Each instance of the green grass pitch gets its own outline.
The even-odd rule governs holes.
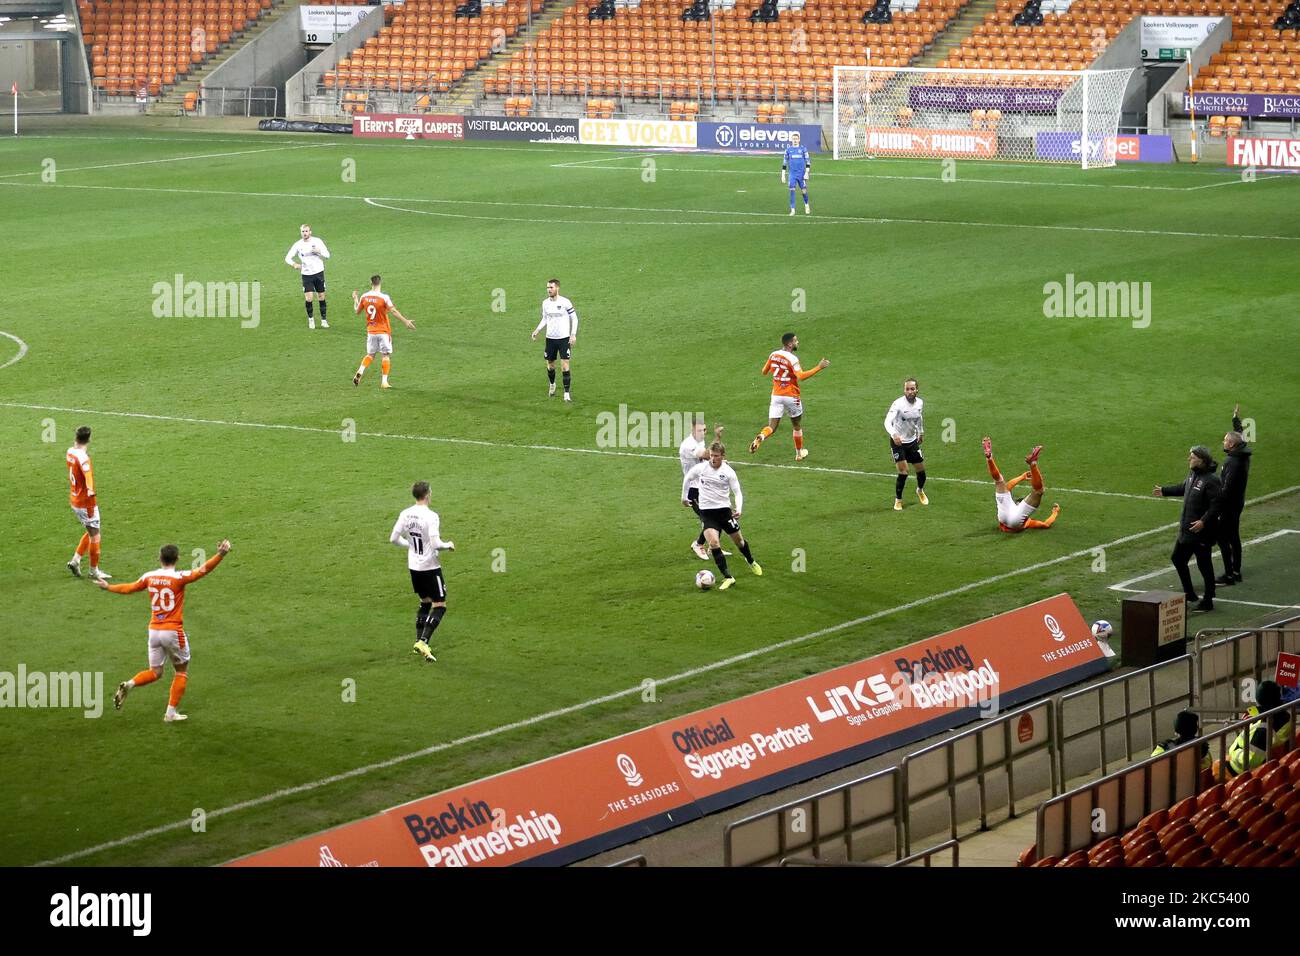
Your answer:
[[[0,863],[213,864],[426,794],[890,648],[1068,589],[1088,617],[1118,618],[1120,595],[1108,585],[1163,567],[1174,535],[1164,531],[1096,548],[1177,520],[1179,503],[1147,498],[1153,483],[1180,480],[1189,444],[1218,445],[1236,400],[1257,428],[1252,497],[1290,488],[1300,447],[1295,373],[1300,179],[1263,175],[1248,184],[1223,169],[1132,166],[1095,171],[959,161],[954,182],[938,161],[813,162],[813,215],[789,219],[778,159],[499,144],[449,146],[249,134],[128,133],[90,126],[0,142],[5,299],[0,328],[30,349],[0,371],[0,671],[101,671],[105,694],[145,665],[145,598],[102,594],[63,568],[81,532],[68,509],[63,454],[77,425],[89,424],[104,526],[103,567],[124,582],[154,567],[160,543],[211,550],[223,535],[235,542],[227,562],[191,590],[185,619],[194,649],[185,725],[163,725],[166,679],[95,720],[68,709],[0,709]],[[680,504],[676,448],[597,449],[599,414],[700,411],[720,424],[746,493],[743,528],[766,572],[723,593],[695,591],[694,521]],[[411,653],[415,600],[389,530],[415,479],[428,478],[455,552],[444,559],[451,603],[428,666]],[[788,424],[752,459],[745,446],[765,420],[769,387],[758,370],[785,330],[799,332],[805,366],[826,355],[833,366],[805,385],[807,461],[795,467]],[[1008,475],[1034,442],[1060,519],[1051,531],[1000,535],[979,442],[987,432]],[[910,374],[926,400],[930,507],[918,506],[912,480],[897,514],[882,417]],[[396,325],[392,392],[349,383],[365,345],[347,295],[375,271],[417,331]],[[581,313],[572,406],[548,398],[539,345],[528,340],[552,274]],[[155,285],[184,280],[260,283],[260,319],[155,317]],[[1150,282],[1150,320],[1044,317],[1045,283]],[[281,262],[303,221],[329,244],[330,331],[307,331],[297,274]],[[1300,526],[1300,495],[1284,493],[1246,511],[1243,538]],[[1206,626],[1283,616],[1283,610],[1223,602]],[[1251,599],[1249,585],[1220,596],[1289,604],[1283,590]],[[718,667],[713,663],[826,630],[820,635]],[[596,703],[653,679],[657,690]],[[17,356],[18,343],[2,338],[0,364]]]

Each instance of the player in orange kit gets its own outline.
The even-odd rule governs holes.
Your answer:
[[[803,371],[796,356],[799,343],[796,333],[788,332],[782,336],[782,348],[771,353],[762,369],[762,375],[772,374],[773,384],[768,423],[751,443],[750,452],[755,453],[763,442],[775,432],[784,414],[789,413],[792,425],[796,462],[806,458],[809,452],[803,446],[803,436],[801,425],[803,410],[800,398],[800,382],[816,374],[831,364],[824,358],[811,370]]]
[[[1034,513],[1042,500],[1044,487],[1037,463],[1042,446],[1035,446],[1025,460],[1030,467],[1030,471],[1009,480],[1004,479],[993,458],[990,439],[986,436],[981,440],[990,475],[995,480],[995,495],[999,529],[1004,532],[1016,533],[1026,529],[1049,529],[1059,515],[1060,504],[1054,504],[1048,517],[1042,521],[1028,517]],[[1026,478],[1030,479],[1033,489],[1027,497],[1017,502],[1011,494],[1011,490]]]
[[[81,577],[81,559],[89,551],[90,559],[90,577],[95,580],[111,579],[111,575],[102,572],[99,567],[101,541],[100,522],[92,465],[88,452],[88,445],[91,439],[91,430],[87,425],[77,428],[74,445],[66,451],[66,462],[70,484],[70,504],[75,515],[84,528],[84,532],[67,567],[75,577]]]
[[[392,351],[391,328],[388,318],[389,311],[402,321],[410,330],[416,327],[396,309],[388,295],[381,291],[381,275],[371,275],[371,290],[361,296],[353,289],[354,314],[365,313],[367,328],[367,353],[352,380],[354,385],[359,385],[365,371],[372,362],[376,353],[381,353],[381,389],[391,388],[388,379],[390,368],[390,356]]]
[[[168,722],[183,721],[188,716],[178,712],[177,708],[186,690],[188,665],[190,658],[190,641],[184,630],[182,613],[186,586],[209,574],[232,548],[229,540],[221,540],[216,554],[195,571],[177,571],[175,566],[180,554],[176,545],[164,545],[160,551],[160,568],[146,574],[131,584],[108,585],[100,579],[95,582],[104,590],[125,594],[148,589],[151,607],[148,633],[149,669],[137,673],[134,678],[120,683],[114,696],[115,709],[120,709],[131,688],[154,682],[161,677],[166,660],[170,659],[175,670],[164,720]]]

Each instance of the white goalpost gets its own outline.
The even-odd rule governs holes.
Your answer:
[[[1134,69],[1076,71],[847,66],[833,68],[833,153],[835,159],[883,156],[921,158],[976,158],[1080,165],[1083,169],[1115,166],[1117,136],[1124,94]]]

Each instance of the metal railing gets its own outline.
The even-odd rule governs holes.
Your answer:
[[[647,867],[647,860],[644,855],[638,854],[620,861],[607,864],[607,868],[632,867]]]
[[[1263,678],[1265,670],[1273,665],[1280,650],[1300,654],[1300,614],[1263,627],[1243,632],[1239,629],[1201,629],[1192,638],[1193,653],[1196,659],[1196,705],[1202,716],[1218,717],[1235,715],[1247,701],[1241,697],[1242,681],[1248,679],[1258,684]]]
[[[989,812],[995,806],[988,793],[988,777],[1001,771],[1004,781],[1008,819],[1016,816],[1016,787],[1015,772],[1018,764],[1046,753],[1048,764],[1047,787],[1053,795],[1059,792],[1057,781],[1056,713],[1050,698],[1010,712],[905,756],[900,766],[900,798],[903,814],[904,853],[912,853],[913,810],[917,805],[941,795],[947,799],[949,837],[954,840],[959,839],[958,826],[972,817],[962,812],[958,791],[973,782],[977,787],[979,831],[987,830]],[[1019,727],[1026,716],[1029,720],[1030,738],[1024,741],[1019,740]],[[942,765],[937,775],[928,764],[936,762],[931,755],[938,755]],[[1012,722],[1017,724],[1017,733],[1013,739]],[[927,772],[935,782],[926,783]]]
[[[855,855],[855,840],[869,830],[888,824],[893,832],[893,856],[901,859],[902,825],[899,802],[899,768],[888,768],[728,824],[724,832],[724,866],[759,866],[780,862],[792,852],[811,852],[813,860],[819,860],[827,846],[843,840],[845,858],[853,862]]]
[[[946,851],[951,851],[950,865],[954,868],[959,868],[959,840],[951,839],[925,850],[920,851],[887,865],[891,867],[904,867],[919,862],[923,863],[924,868],[930,868],[932,858],[939,853]]]
[[[1226,756],[1232,741],[1262,719],[1272,738],[1271,717],[1285,712],[1291,728],[1286,750],[1295,749],[1295,728],[1300,701],[1293,701],[1262,714],[1239,720],[1189,742],[1050,799],[1037,808],[1035,852],[1038,860],[1063,856],[1129,830],[1150,813],[1169,807],[1202,791],[1201,747],[1208,744],[1211,755],[1218,754],[1220,780],[1226,779]]]
[[[1180,657],[1112,678],[1062,695],[1057,699],[1056,718],[1059,776],[1057,793],[1064,789],[1066,778],[1080,774],[1071,768],[1068,750],[1073,743],[1096,736],[1098,761],[1086,768],[1089,772],[1097,768],[1104,774],[1115,756],[1108,751],[1111,727],[1123,727],[1124,759],[1131,761],[1145,748],[1147,753],[1160,738],[1160,719],[1166,715],[1162,713],[1177,704],[1179,710],[1191,705],[1195,697],[1193,654],[1186,654]],[[1066,731],[1067,721],[1066,708],[1073,702],[1090,700],[1095,701],[1095,714],[1090,713],[1082,730],[1072,733]],[[1185,692],[1160,699],[1157,676],[1172,676],[1171,669],[1176,666],[1185,668]],[[1122,709],[1117,716],[1107,716],[1107,692],[1114,687],[1122,687]],[[1149,732],[1146,743],[1135,744],[1133,724],[1144,717],[1148,718]],[[1145,683],[1145,703],[1134,706],[1134,688]],[[1171,719],[1162,726],[1173,725]]]
[[[278,115],[279,98],[278,88],[263,86],[237,87],[215,87],[203,86],[199,108],[205,116],[273,117]]]

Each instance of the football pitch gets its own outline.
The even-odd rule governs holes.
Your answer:
[[[5,307],[0,312],[1,672],[103,674],[102,716],[71,707],[0,708],[0,864],[211,865],[411,799],[857,659],[1067,590],[1088,617],[1118,620],[1122,583],[1165,567],[1181,503],[1150,497],[1152,485],[1182,480],[1189,445],[1218,446],[1239,401],[1256,449],[1242,539],[1300,527],[1297,343],[1300,178],[1259,173],[1253,182],[1216,167],[1123,166],[1107,171],[974,162],[813,160],[812,215],[789,216],[779,157],[625,152],[564,145],[440,145],[249,133],[196,134],[75,126],[0,142]],[[184,725],[163,724],[169,675],[112,710],[112,688],[146,666],[146,599],[102,593],[64,568],[82,531],[68,508],[64,452],[87,424],[103,523],[103,568],[124,583],[155,567],[160,544],[178,543],[184,567],[230,537],[230,557],[189,592],[185,626],[194,647]],[[735,554],[736,586],[722,594],[694,588],[696,519],[680,503],[679,433],[639,426],[699,413],[719,425],[746,495],[742,527],[765,574],[753,577]],[[450,601],[428,665],[411,652],[417,601],[389,532],[416,479],[427,479],[453,552],[442,557]],[[1296,600],[1294,539],[1245,551],[1245,584],[1192,626],[1221,627],[1282,617]],[[786,330],[798,332],[805,369],[825,355],[832,366],[804,384],[806,461],[795,463],[788,422],[752,457],[747,446],[766,418],[770,385],[759,370]],[[987,433],[1008,476],[1034,444],[1059,521],[1048,531],[1000,534],[979,439]],[[882,418],[911,375],[926,403],[927,508],[908,481],[901,514],[892,510],[894,475]],[[571,405],[548,396],[540,342],[529,341],[550,276],[580,313]],[[393,389],[379,391],[377,368],[352,387],[366,337],[348,299],[374,272],[416,331],[394,324]],[[329,330],[308,331],[298,275],[282,261],[305,221],[328,246]],[[1125,282],[1130,301],[1122,316],[1049,315],[1052,282],[1074,290]],[[186,282],[238,289],[247,308],[235,315],[185,314]],[[1277,585],[1251,592],[1254,568]]]

